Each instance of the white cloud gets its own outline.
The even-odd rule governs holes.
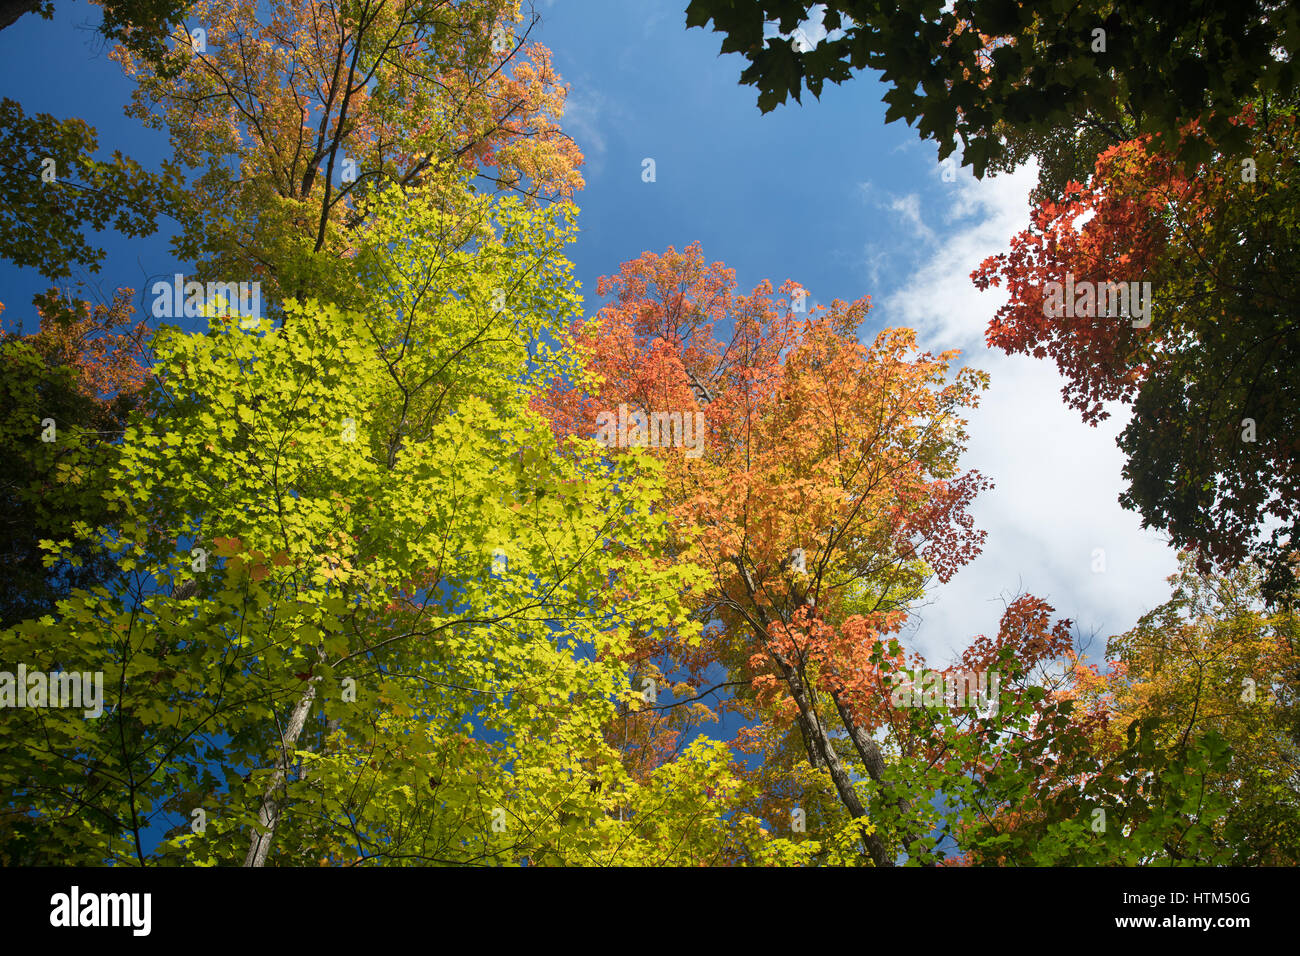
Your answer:
[[[869,245],[864,248],[862,263],[868,283],[868,288],[877,288],[880,284],[882,266],[886,264],[889,255],[885,250]]]
[[[946,662],[977,634],[994,634],[1005,602],[1021,591],[1046,599],[1084,635],[1097,634],[1089,651],[1100,656],[1107,636],[1128,629],[1140,615],[1167,598],[1166,577],[1175,570],[1175,554],[1156,532],[1141,530],[1139,517],[1118,506],[1124,460],[1114,440],[1129,419],[1126,410],[1118,406],[1100,427],[1088,427],[1061,398],[1062,379],[1051,361],[1008,355],[983,343],[986,324],[1005,299],[1004,289],[977,291],[968,276],[986,256],[1005,249],[1011,237],[1028,224],[1028,194],[1037,174],[1030,168],[979,182],[966,174],[946,187],[953,192],[940,217],[958,224],[940,235],[929,257],[880,305],[886,325],[915,327],[924,349],[962,348],[962,363],[990,372],[991,385],[969,416],[967,464],[994,481],[994,489],[980,496],[972,507],[977,526],[988,532],[983,554],[945,584],[935,583],[910,644],[937,662]],[[898,211],[920,223],[923,209],[906,196]],[[1104,550],[1106,571],[1093,573],[1094,549]]]
[[[919,195],[912,193],[905,196],[893,198],[889,204],[889,209],[898,215],[905,226],[910,226],[914,234],[918,236],[929,245],[935,238],[933,233],[924,223],[921,215]]]
[[[823,22],[826,11],[826,4],[816,4],[808,9],[806,19],[798,25],[792,33],[782,35],[775,20],[764,23],[764,38],[780,37],[793,39],[797,50],[804,52],[812,51],[823,40],[829,37],[833,40],[841,38],[846,32],[841,28],[828,32]]]
[[[880,279],[888,266],[896,273],[899,268],[896,259],[914,253],[916,245],[931,246],[936,240],[935,235],[922,218],[920,197],[915,193],[898,196],[878,189],[870,182],[858,183],[859,194],[864,202],[888,213],[888,227],[863,246],[862,262],[865,273],[873,288],[878,288]]]

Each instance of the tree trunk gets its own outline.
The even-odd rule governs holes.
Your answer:
[[[290,756],[304,727],[316,694],[319,677],[312,677],[295,707],[282,738],[275,770],[264,792],[259,809],[257,828],[244,863],[246,867],[264,867],[281,813],[281,800],[280,791],[287,777],[290,763]]]
[[[832,698],[840,717],[870,777],[878,784],[882,784],[885,765],[882,751],[878,743],[860,727],[856,724],[838,692],[832,692]],[[905,795],[899,795],[895,801],[895,806],[900,810],[900,821],[911,804]],[[902,835],[904,846],[909,846],[915,837],[905,830]]]
[[[808,694],[801,673],[770,646],[769,635],[769,619],[765,610],[755,599],[756,589],[740,557],[736,556],[733,561],[740,573],[761,627],[755,629],[790,690],[799,712],[799,724],[809,750],[810,762],[816,767],[818,755],[830,774],[842,803],[855,818],[866,818],[866,810],[853,788],[852,781],[835,752],[830,739]],[[893,866],[893,860],[877,831],[863,836],[864,844],[874,864],[880,867]]]
[[[790,665],[773,652],[769,650],[790,690],[802,717],[810,729],[815,745],[844,805],[855,818],[863,818],[867,816],[866,810],[853,787],[853,782],[833,748],[830,738],[809,698],[801,675]],[[874,864],[879,867],[893,866],[893,860],[877,831],[863,836],[865,846]],[[815,764],[816,754],[809,753]]]

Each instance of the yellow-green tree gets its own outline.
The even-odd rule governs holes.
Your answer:
[[[1228,813],[1215,822],[1216,837],[1231,850],[1235,865],[1295,865],[1300,859],[1300,740],[1296,691],[1300,683],[1300,656],[1297,652],[1297,622],[1294,608],[1265,609],[1260,596],[1261,574],[1254,565],[1244,565],[1224,574],[1198,573],[1191,557],[1185,554],[1168,601],[1142,618],[1134,628],[1109,640],[1108,656],[1120,664],[1106,680],[1093,682],[1083,696],[1095,702],[1104,696],[1110,715],[1102,745],[1115,750],[1131,722],[1154,719],[1155,737],[1166,748],[1212,729],[1224,738],[1232,751],[1226,771],[1206,776],[1206,786],[1227,802]]]
[[[645,455],[610,463],[591,440],[560,446],[530,401],[571,358],[546,344],[574,316],[577,299],[562,248],[571,233],[571,205],[530,209],[517,199],[464,192],[453,211],[444,188],[437,196],[390,189],[360,240],[355,266],[369,297],[362,310],[287,301],[288,323],[214,315],[205,334],[164,327],[156,336],[155,385],[125,435],[109,493],[114,528],[77,531],[108,546],[126,583],[116,590],[75,591],[51,614],[0,635],[5,664],[103,673],[103,715],[51,708],[5,709],[3,786],[10,815],[22,814],[38,838],[28,849],[51,862],[281,863],[706,862],[747,840],[753,860],[799,860],[795,848],[767,840],[756,819],[724,814],[741,787],[724,750],[702,741],[647,779],[632,779],[601,731],[635,691],[621,657],[633,630],[671,629],[688,641],[699,636],[684,610],[699,570],[661,563],[660,465]],[[175,825],[157,850],[144,846],[150,826]],[[53,558],[75,542],[48,541]]]

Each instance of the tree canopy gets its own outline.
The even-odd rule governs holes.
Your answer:
[[[974,518],[999,473],[970,465],[973,414],[992,378],[954,348],[929,349],[916,329],[879,326],[861,289],[810,308],[803,283],[775,276],[745,288],[697,242],[610,262],[590,307],[571,262],[585,158],[563,127],[568,90],[518,0],[202,0],[184,4],[103,0],[102,32],[132,89],[127,116],[168,135],[170,154],[155,170],[101,147],[94,127],[0,102],[0,253],[53,283],[105,265],[104,233],[134,241],[172,224],[176,284],[97,297],[50,287],[0,337],[0,748],[0,863],[22,866],[797,866],[1294,865],[1300,843],[1296,629],[1297,442],[1296,215],[1295,10],[1285,5],[1059,3],[691,1],[686,22],[724,32],[764,110],[867,67],[882,71],[890,110],[982,174],[1040,160],[1029,225],[970,276],[1008,294],[986,329],[990,345],[1056,363],[1066,403],[1092,425],[1123,408],[1124,504],[1181,549],[1167,599],[1095,650],[1044,595],[1005,592],[995,631],[954,634],[951,660],[920,654],[907,633],[936,591],[998,542]],[[23,12],[51,13],[51,3],[0,5],[0,30]],[[814,17],[826,36],[814,45],[796,32]]]

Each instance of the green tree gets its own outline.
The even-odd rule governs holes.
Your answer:
[[[825,82],[842,83],[863,67],[880,71],[886,85],[887,121],[902,118],[938,144],[942,159],[960,142],[964,161],[978,176],[1006,155],[1008,129],[1039,135],[1085,122],[1104,128],[1134,120],[1141,132],[1170,135],[1197,119],[1224,149],[1235,152],[1243,142],[1231,120],[1245,103],[1263,93],[1293,91],[1297,79],[1291,57],[1277,52],[1300,48],[1300,15],[1293,5],[1259,0],[1227,7],[1209,0],[1175,3],[1034,0],[1022,3],[981,0],[881,2],[874,0],[691,0],[686,11],[687,27],[708,25],[724,35],[721,52],[739,52],[749,60],[740,81],[759,87],[758,106],[766,113],[792,95],[797,102],[804,87],[819,97]],[[811,21],[816,7],[828,35],[814,46],[794,33]],[[1195,140],[1185,142],[1192,159],[1205,155]]]
[[[30,336],[0,332],[0,443],[7,450],[0,464],[0,560],[6,568],[6,585],[0,596],[0,628],[52,611],[56,601],[74,587],[87,588],[110,581],[115,569],[102,549],[83,541],[67,558],[47,568],[39,540],[66,537],[76,522],[98,524],[108,520],[105,504],[99,493],[107,484],[107,471],[115,454],[114,440],[120,436],[144,379],[143,347],[147,329],[132,319],[129,290],[120,290],[111,305],[90,306],[86,301],[70,303],[53,291],[36,297],[41,328]]]
[[[164,206],[164,192],[180,183],[174,166],[165,163],[162,174],[149,173],[116,150],[110,159],[97,158],[97,131],[78,118],[61,120],[44,113],[29,117],[18,103],[7,98],[0,100],[0,165],[6,173],[0,177],[0,247],[5,257],[19,266],[32,267],[51,280],[70,276],[75,265],[98,273],[105,251],[93,244],[86,231],[111,228],[131,238],[152,235]]]

